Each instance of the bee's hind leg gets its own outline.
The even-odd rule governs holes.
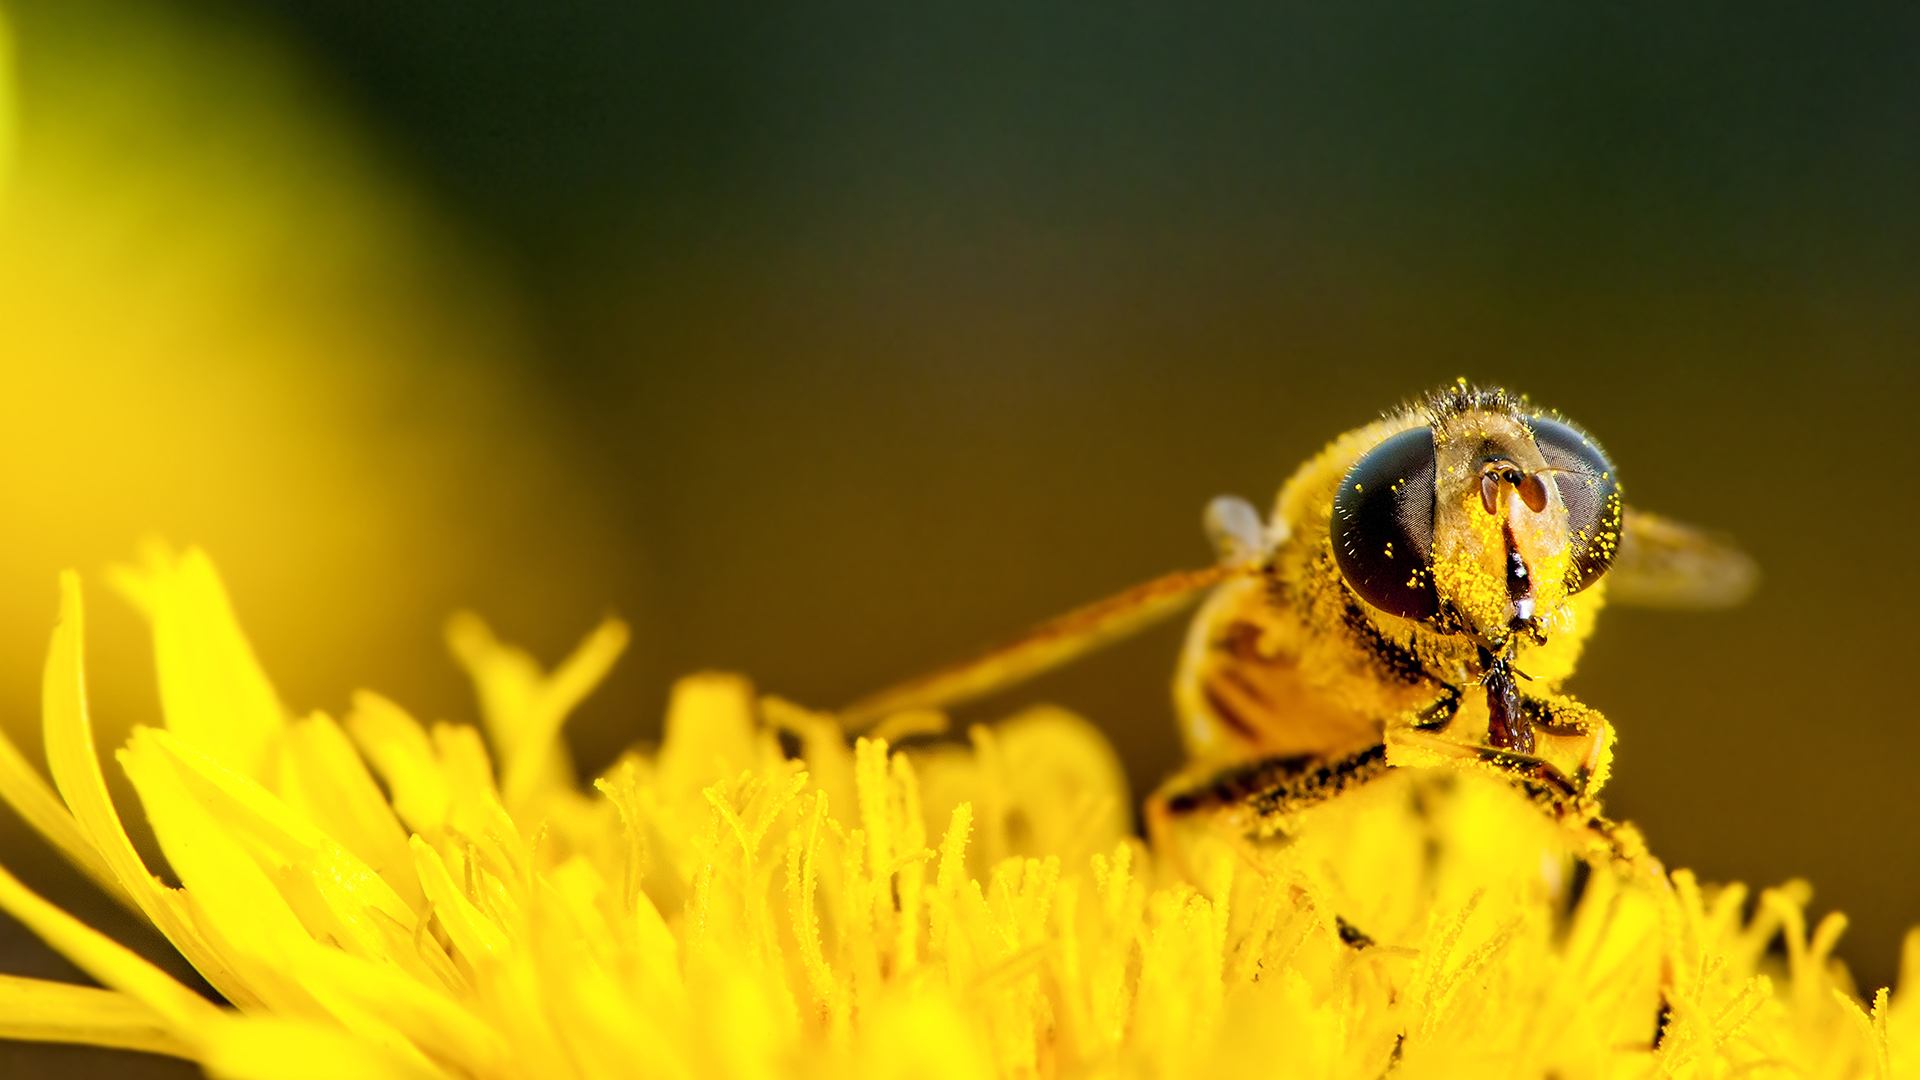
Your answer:
[[[1386,746],[1377,744],[1343,754],[1305,754],[1269,757],[1220,768],[1194,765],[1166,782],[1146,800],[1144,815],[1150,842],[1182,876],[1193,881],[1192,867],[1187,867],[1179,834],[1190,827],[1217,830],[1242,844],[1286,842],[1299,822],[1297,815],[1387,772]]]
[[[1210,770],[1197,779],[1188,773],[1168,781],[1155,796],[1162,804],[1164,814],[1170,818],[1223,807],[1244,807],[1266,817],[1296,812],[1331,798],[1386,771],[1386,747],[1377,743],[1349,753],[1332,755],[1306,754],[1275,756],[1244,762],[1227,768]]]

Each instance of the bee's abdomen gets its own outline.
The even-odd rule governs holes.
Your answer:
[[[1220,589],[1194,621],[1176,681],[1175,696],[1190,754],[1197,759],[1227,763],[1297,755],[1336,756],[1355,752],[1380,741],[1385,720],[1430,697],[1431,683],[1416,657],[1375,633],[1364,638],[1344,619],[1339,597],[1276,591],[1267,580],[1253,579]]]

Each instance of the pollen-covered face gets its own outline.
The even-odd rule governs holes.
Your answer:
[[[1346,581],[1364,601],[1385,613],[1419,621],[1438,631],[1467,634],[1497,653],[1518,633],[1540,641],[1553,632],[1569,598],[1603,574],[1617,549],[1622,509],[1611,464],[1589,438],[1564,422],[1503,407],[1470,407],[1430,417],[1430,422],[1390,435],[1359,458],[1345,476],[1335,500],[1331,528],[1335,558]]]

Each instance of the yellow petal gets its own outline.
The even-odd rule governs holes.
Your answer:
[[[981,1041],[978,1020],[941,995],[932,994],[896,1003],[890,1002],[872,1022],[873,1037],[864,1049],[861,1074],[877,1080],[965,1080],[996,1076],[996,1070]]]
[[[502,804],[487,749],[479,731],[470,725],[437,723],[430,732],[433,748],[451,795],[447,826],[450,831],[475,847],[483,865],[491,866],[496,874],[518,881],[524,879],[531,848],[515,821]],[[536,831],[544,826],[539,817],[527,816],[523,824]]]
[[[0,975],[0,1039],[8,1039],[93,1045],[191,1058],[195,1056],[188,1044],[172,1034],[164,1020],[155,1011],[124,993],[63,983]]]
[[[166,1023],[176,1037],[191,1041],[204,1026],[217,1020],[218,1008],[142,958],[33,893],[6,871],[0,868],[0,907],[93,978],[141,1003]]]
[[[317,713],[289,726],[278,786],[280,797],[379,874],[416,912],[425,904],[412,865],[407,833],[346,735],[330,717]]]
[[[0,729],[0,795],[25,821],[50,842],[73,864],[111,896],[136,912],[140,910],[55,792],[19,751],[13,742]]]
[[[410,943],[417,915],[382,878],[263,789],[227,771],[171,733],[141,727],[120,754],[169,857],[214,930],[206,934],[213,946],[230,945],[237,953],[226,957],[255,982],[261,982],[261,965],[283,964],[315,942],[328,939],[355,956],[385,964],[397,964],[419,976],[432,978]],[[398,949],[387,922],[403,931]],[[272,988],[262,983],[256,990],[271,997]],[[239,909],[230,907],[238,891]]]
[[[448,647],[473,680],[487,731],[504,755],[519,751],[527,718],[543,673],[535,657],[523,650],[500,642],[483,619],[471,612],[461,611],[449,618],[444,631]]]
[[[392,792],[392,807],[409,828],[418,833],[432,833],[444,826],[452,800],[451,790],[425,729],[401,708],[382,696],[364,691],[355,694],[346,727],[350,735]]]
[[[164,854],[196,906],[206,912],[222,937],[249,957],[278,959],[285,941],[308,938],[307,931],[258,864],[239,845],[225,822],[214,817],[199,803],[146,728],[138,730],[118,757],[140,798]]]
[[[755,703],[750,682],[736,675],[708,672],[680,678],[672,688],[658,764],[658,789],[669,803],[698,802],[701,791],[717,778],[730,777],[753,765],[755,757]]]
[[[157,675],[167,728],[186,735],[244,776],[259,777],[268,752],[285,724],[285,712],[239,626],[222,582],[208,557],[195,547],[176,557],[158,543],[147,550],[144,569],[116,568],[112,581],[146,613],[152,627]]]
[[[247,850],[248,813],[229,801],[204,806],[196,796],[207,791],[181,757],[170,756],[168,746],[178,742],[169,734],[141,728],[120,758],[141,797],[164,852],[182,880],[203,934],[267,1005],[278,1013],[329,1019],[403,1059],[419,1057],[408,1039],[364,1000],[363,991],[348,981],[316,978],[336,964],[358,964],[363,984],[385,973],[382,968],[341,954],[316,940],[263,866]],[[379,880],[362,868],[360,879]]]
[[[414,1045],[439,1060],[453,1063],[476,1075],[498,1074],[509,1057],[506,1042],[494,1028],[450,997],[427,986],[395,968],[373,964],[318,945],[301,960],[301,978],[322,1000],[382,1019]]]
[[[504,762],[503,786],[507,805],[516,808],[544,789],[572,789],[572,766],[558,737],[561,725],[574,708],[602,681],[627,645],[630,635],[623,621],[608,617],[590,634],[549,677],[525,651],[501,643],[478,616],[462,612],[449,621],[447,635],[450,647],[475,682],[487,727]]]
[[[485,817],[493,817],[493,808],[500,806],[499,793],[494,780],[494,769],[478,730],[468,725],[443,723],[434,724],[431,734],[432,744],[452,796],[452,808],[455,826],[464,829],[472,826],[458,819],[464,814],[480,813]]]
[[[411,841],[420,879],[429,899],[434,906],[436,917],[469,962],[477,964],[489,957],[504,957],[510,949],[510,942],[506,935],[459,890],[448,873],[439,853],[418,836]]]
[[[1070,865],[1084,865],[1094,854],[1108,852],[1131,831],[1132,806],[1124,772],[1111,746],[1093,724],[1056,706],[1037,706],[996,724],[974,727],[970,733],[973,749],[947,744],[908,751],[920,783],[925,810],[932,821],[944,820],[960,802],[974,802],[977,837],[970,868],[981,874],[1006,856],[1060,855]]]
[[[434,1080],[448,1075],[356,1038],[338,1029],[311,1022],[275,1017],[243,1017],[228,1020],[212,1032],[202,1055],[202,1067],[209,1076],[223,1080],[365,1080]]]
[[[232,772],[170,732],[138,728],[121,754],[123,762],[130,755],[152,754],[164,759],[181,785],[180,794],[193,800],[206,812],[209,827],[217,827],[245,847],[267,871],[301,865],[314,872],[330,902],[344,910],[374,907],[411,928],[414,912],[384,880],[334,840],[271,793]]]
[[[854,760],[843,723],[836,715],[811,711],[776,696],[762,696],[759,703],[761,714],[767,725],[798,737],[806,767],[814,788],[826,794],[835,807],[853,807],[857,805],[855,793]],[[895,741],[889,734],[886,741]]]
[[[52,637],[43,686],[44,739],[49,767],[58,789],[82,831],[144,914],[209,982],[233,1003],[243,1007],[256,1001],[235,973],[230,970],[198,932],[177,893],[161,884],[147,869],[131,843],[108,794],[95,749],[87,708],[83,654],[84,616],[78,575],[69,570],[61,573],[61,614]]]

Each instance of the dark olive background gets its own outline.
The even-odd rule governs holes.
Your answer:
[[[1899,3],[1350,3],[728,3],[276,2],[197,11],[278,31],[421,187],[490,246],[526,300],[541,411],[627,552],[585,603],[560,612],[526,598],[581,572],[561,536],[465,590],[505,633],[554,658],[606,607],[636,622],[635,649],[569,730],[588,768],[653,732],[670,678],[701,666],[744,670],[770,691],[829,706],[1079,602],[1208,557],[1198,513],[1220,491],[1266,500],[1304,456],[1406,396],[1463,375],[1525,391],[1596,432],[1618,464],[1631,502],[1734,533],[1765,566],[1763,591],[1741,612],[1706,616],[1609,610],[1572,689],[1613,719],[1622,737],[1609,808],[1640,823],[1668,863],[1763,886],[1801,875],[1854,920],[1841,949],[1867,991],[1894,979],[1901,933],[1920,920],[1920,732],[1914,698],[1920,570],[1914,478],[1920,299],[1920,7]],[[1179,630],[1167,627],[965,715],[982,718],[1043,697],[1078,708],[1109,731],[1143,790],[1178,761],[1166,692]],[[430,714],[472,713],[452,668],[435,660],[365,676]],[[358,673],[281,685],[295,704],[339,702]],[[3,1047],[0,1062],[65,1071],[85,1052]],[[424,656],[442,611],[420,611]],[[255,636],[270,665],[279,648],[270,625]]]

